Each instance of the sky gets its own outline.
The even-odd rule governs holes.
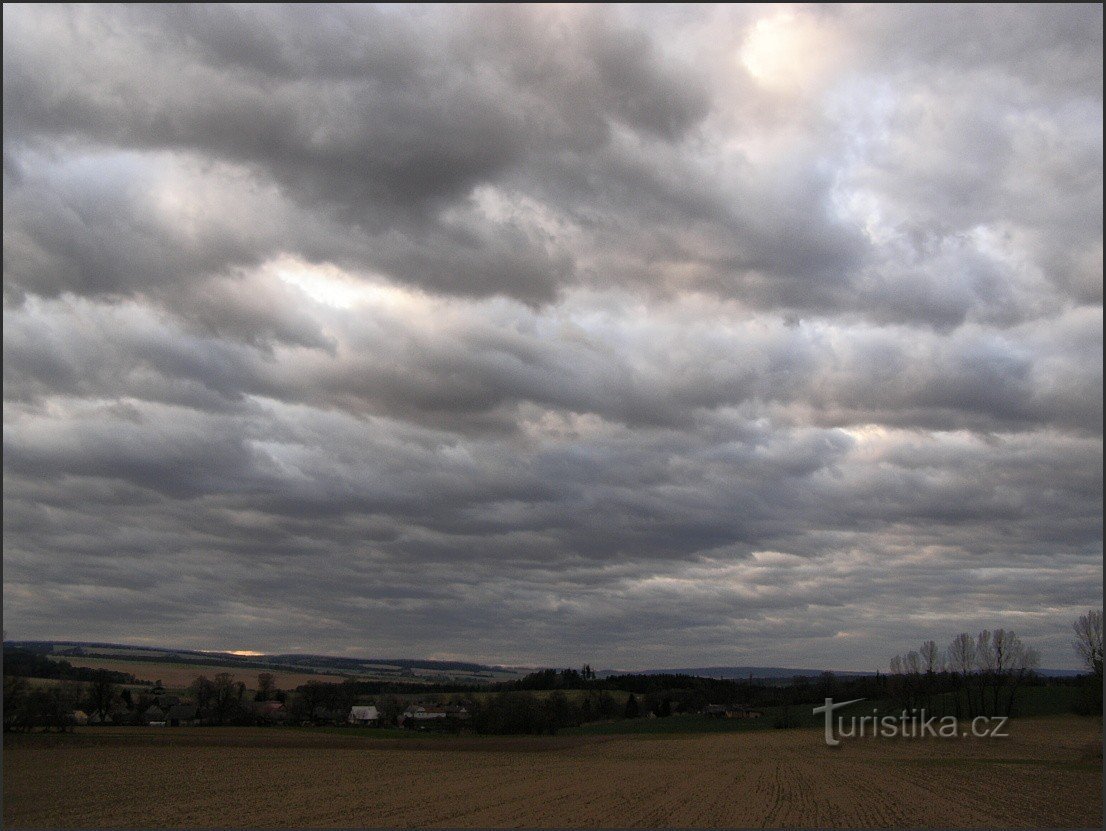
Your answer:
[[[624,668],[755,664],[873,671],[922,641],[1004,626],[1040,650],[1045,667],[1076,668],[1070,621],[1102,603],[1102,6],[100,7],[3,7],[4,437],[3,621],[8,638],[93,640],[199,648]]]

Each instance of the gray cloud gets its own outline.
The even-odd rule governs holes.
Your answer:
[[[1003,624],[1044,648],[1046,664],[1072,666],[1065,621],[1101,599],[1102,268],[1101,9],[1093,7],[453,9],[6,6],[4,13],[4,305],[5,625],[14,637],[95,637],[212,647],[461,656],[518,662],[821,664],[868,669],[918,639]]]

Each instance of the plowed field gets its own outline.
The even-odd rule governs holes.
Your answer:
[[[1011,722],[1009,739],[858,739],[827,749],[819,731],[801,730],[665,736],[374,739],[370,730],[337,735],[282,729],[147,728],[87,729],[70,736],[5,736],[3,817],[6,827],[218,826],[279,827],[427,826],[476,827],[526,826],[715,827],[1101,827],[1101,720],[1053,718]]]

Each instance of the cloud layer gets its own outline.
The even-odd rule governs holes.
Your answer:
[[[1102,598],[1102,17],[1101,7],[418,8],[4,7],[4,620],[11,637],[82,637],[191,646],[624,666],[765,663],[871,669],[916,641],[997,624],[1015,629],[1055,666],[1074,666],[1066,624]]]

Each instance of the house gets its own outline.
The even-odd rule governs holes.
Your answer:
[[[379,714],[376,706],[354,706],[351,710],[348,719],[349,723],[366,726],[376,726],[379,722]]]
[[[199,716],[198,707],[193,704],[178,704],[167,711],[164,719],[168,726],[172,727],[183,726],[195,726],[199,724]]]
[[[142,715],[142,719],[145,723],[164,722],[165,720],[165,712],[155,704],[146,709]]]
[[[76,710],[69,715],[70,723],[79,726],[87,725],[89,722],[89,717],[83,710]]]
[[[709,705],[703,711],[703,715],[715,718],[758,718],[764,714],[759,711],[745,706],[735,705]]]
[[[452,729],[460,726],[461,722],[468,720],[469,714],[465,707],[457,705],[413,705],[405,710],[399,720],[400,725],[409,729]]]

